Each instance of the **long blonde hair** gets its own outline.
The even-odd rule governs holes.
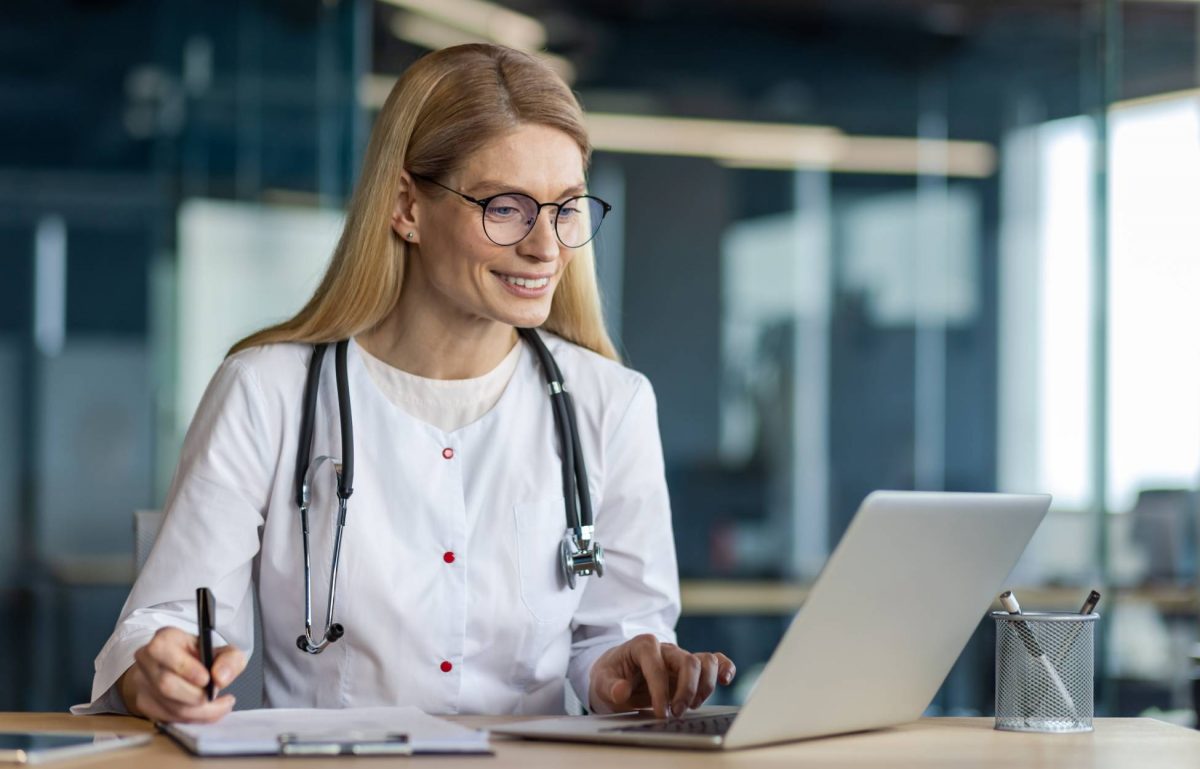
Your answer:
[[[293,318],[254,333],[233,345],[229,354],[254,346],[282,342],[322,343],[343,339],[378,327],[399,300],[408,246],[391,228],[391,218],[403,170],[439,179],[450,173],[471,153],[522,124],[539,124],[562,130],[579,144],[586,169],[591,151],[581,108],[572,91],[551,68],[528,54],[496,44],[467,44],[434,51],[415,62],[395,84],[374,124],[361,175],[348,208],[344,228],[328,269],[312,297]],[[576,250],[558,285],[543,328],[613,360],[620,360],[603,322],[593,249],[590,244]]]

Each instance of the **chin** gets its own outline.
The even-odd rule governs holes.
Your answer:
[[[520,328],[531,328],[541,326],[549,316],[551,306],[551,302],[548,297],[544,302],[528,303],[524,307],[507,303],[504,307],[497,308],[497,312],[493,314],[494,319],[508,325]]]
[[[548,308],[546,312],[528,313],[515,313],[505,319],[504,322],[512,326],[520,328],[533,328],[540,327],[548,317],[549,313]]]

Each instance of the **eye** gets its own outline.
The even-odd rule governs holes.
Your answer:
[[[502,195],[496,197],[489,202],[486,211],[487,218],[492,221],[514,221],[529,217],[531,207],[530,202],[517,195]]]

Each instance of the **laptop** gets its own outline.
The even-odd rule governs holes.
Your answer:
[[[492,732],[538,739],[701,749],[736,749],[885,727],[913,721],[922,715],[1049,509],[1050,495],[877,491],[865,499],[741,709],[708,707],[677,720],[660,720],[641,713],[553,718],[518,722],[492,728]]]

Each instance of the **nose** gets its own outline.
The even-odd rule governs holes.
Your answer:
[[[558,258],[560,245],[557,236],[554,223],[556,209],[551,206],[546,206],[537,213],[533,228],[525,238],[517,244],[519,254],[537,259],[544,262]]]

